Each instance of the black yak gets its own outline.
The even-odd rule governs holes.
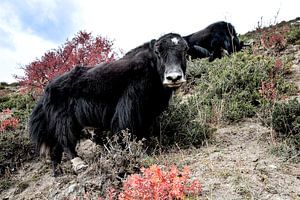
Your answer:
[[[234,52],[240,51],[244,45],[244,43],[240,42],[234,27],[231,23],[223,22],[225,21],[220,21],[210,25],[204,29],[192,34],[182,37],[188,42],[189,48],[188,54],[190,55],[192,59],[209,57],[209,61],[212,61],[217,58],[221,58],[224,55],[228,55]]]
[[[62,153],[65,152],[72,162],[75,171],[84,170],[87,166],[83,160],[79,158],[75,149],[76,146],[81,137],[82,131],[85,127],[94,127],[101,130],[109,130],[114,133],[118,133],[122,130],[127,128],[139,138],[147,137],[147,132],[151,127],[158,116],[167,108],[169,100],[174,90],[179,87],[186,81],[185,77],[186,67],[186,53],[188,46],[185,40],[178,34],[171,33],[163,36],[157,40],[153,40],[129,52],[122,58],[111,63],[103,64],[90,68],[77,66],[72,70],[52,80],[46,87],[43,95],[31,113],[29,123],[30,138],[36,145],[38,151],[45,151],[49,152],[52,163],[54,177],[61,171],[58,166],[62,159]]]

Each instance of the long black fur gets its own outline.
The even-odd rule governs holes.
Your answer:
[[[45,149],[49,151],[55,173],[56,167],[61,161],[63,151],[67,153],[72,158],[77,157],[77,153],[75,149],[77,143],[80,139],[82,129],[86,127],[93,127],[103,130],[110,130],[115,133],[127,128],[139,138],[146,137],[149,130],[155,120],[163,110],[167,108],[173,89],[164,87],[161,80],[163,71],[159,65],[160,61],[154,51],[154,47],[155,39],[131,51],[122,58],[111,63],[103,64],[90,68],[78,66],[72,70],[52,80],[45,88],[44,94],[35,107],[30,116],[29,126],[30,138],[36,145],[37,150],[41,151]]]
[[[217,58],[221,58],[223,53],[222,49],[226,50],[230,54],[241,50],[244,44],[240,42],[235,29],[231,23],[220,21],[210,25],[204,29],[192,34],[182,37],[188,42],[189,48],[188,54],[190,55],[192,59],[210,57],[210,62]],[[207,51],[203,50],[199,51],[196,46],[206,49]]]

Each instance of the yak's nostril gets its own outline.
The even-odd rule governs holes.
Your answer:
[[[170,75],[165,78],[170,81],[175,82],[181,79],[182,77],[182,75],[174,74]]]
[[[180,75],[178,75],[174,81],[177,81],[181,79],[183,77]]]

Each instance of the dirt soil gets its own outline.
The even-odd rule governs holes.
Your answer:
[[[216,136],[217,140],[215,144],[202,148],[200,152],[191,158],[190,165],[199,179],[202,180],[203,188],[203,199],[281,199],[300,199],[300,165],[290,163],[280,158],[270,154],[271,147],[276,145],[272,135],[272,131],[260,125],[252,119],[235,125],[231,125],[218,129]]]
[[[189,165],[194,177],[199,178],[202,184],[203,190],[200,199],[242,199],[281,200],[300,199],[300,163],[292,162],[292,158],[287,160],[283,157],[272,154],[272,150],[280,144],[275,138],[272,130],[261,125],[257,119],[247,119],[240,123],[219,127],[215,135],[215,141],[198,149],[183,150],[165,155],[157,156],[158,163],[163,163],[172,159],[174,163],[182,163],[182,165]],[[32,162],[25,163],[19,171],[13,175],[14,185],[7,190],[0,192],[0,199],[9,199],[13,200],[24,199],[97,199],[97,193],[92,193],[101,187],[96,183],[101,177],[93,175],[93,169],[92,161],[93,153],[97,147],[88,140],[81,145],[80,153],[90,165],[86,171],[78,175],[73,174],[70,165],[69,161],[64,160],[64,175],[56,178],[51,176],[50,164],[39,160]],[[292,81],[300,88],[300,46],[290,46],[287,50],[294,58],[292,69],[292,73],[289,78]],[[92,188],[89,193],[85,191],[87,187]],[[85,198],[80,195],[85,194]]]
[[[161,163],[173,157],[171,162],[182,163],[182,165],[189,165],[195,177],[201,181],[203,190],[201,199],[274,199],[279,200],[300,199],[300,164],[292,163],[270,153],[273,146],[277,145],[273,137],[271,130],[262,126],[252,118],[243,122],[237,124],[219,128],[216,134],[214,143],[203,147],[199,149],[185,150],[172,154],[162,155],[157,158]],[[66,160],[64,168],[65,175],[55,178],[51,176],[51,170],[48,163],[39,161],[34,163],[26,163],[20,171],[13,177],[19,183],[1,194],[1,199],[73,199],[80,197],[85,193],[86,187],[99,187],[97,182],[101,177],[94,176],[91,172],[95,169],[91,166],[86,172],[78,175],[72,174],[71,169],[66,165],[71,165]],[[87,141],[81,146],[81,153],[86,157],[93,156],[93,150],[91,148],[96,148],[91,142]],[[85,199],[96,199],[96,194],[90,193]],[[89,147],[83,151],[82,147]]]

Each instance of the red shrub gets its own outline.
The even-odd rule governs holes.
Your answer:
[[[188,196],[198,197],[201,191],[201,186],[198,180],[191,181],[189,176],[190,174],[188,167],[185,167],[181,173],[174,165],[170,171],[164,171],[156,165],[153,165],[149,168],[142,168],[142,175],[134,174],[128,177],[128,179],[124,182],[123,187],[123,192],[120,193],[119,198],[121,200],[130,200],[145,199],[152,200],[183,199]]]
[[[280,33],[264,33],[262,36],[261,40],[261,44],[262,44],[264,48],[269,49],[271,48],[274,49],[278,51],[284,49],[286,45],[286,40],[284,36]]]
[[[260,95],[264,98],[271,101],[271,102],[275,102],[276,98],[277,98],[277,94],[276,85],[274,79],[271,79],[267,81],[262,81],[262,85],[260,90],[259,91]]]
[[[19,119],[16,118],[12,116],[12,111],[10,109],[7,109],[3,110],[0,114],[0,132],[4,132],[5,130],[14,129],[18,126],[19,122]]]
[[[289,27],[285,26],[277,28],[276,27],[272,27],[268,29],[265,30],[262,34],[260,41],[262,45],[265,49],[268,49],[274,51],[274,53],[278,52],[282,50],[286,47],[287,44],[286,35],[289,30]]]
[[[22,86],[23,85],[40,93],[46,84],[55,77],[71,69],[76,65],[94,65],[103,62],[109,62],[115,59],[116,53],[112,51],[112,47],[113,43],[99,36],[95,38],[89,33],[81,31],[71,40],[67,40],[63,46],[58,48],[58,49],[46,52],[41,58],[36,60],[23,67],[26,76],[22,77],[15,76]]]

